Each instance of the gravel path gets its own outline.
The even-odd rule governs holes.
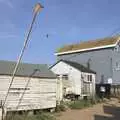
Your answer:
[[[103,104],[99,104],[95,105],[92,107],[80,110],[68,110],[65,112],[61,113],[61,114],[58,118],[57,120],[120,120],[120,104],[117,99],[113,99],[109,102],[107,102]]]

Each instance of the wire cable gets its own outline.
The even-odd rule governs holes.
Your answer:
[[[36,12],[33,17],[32,22],[30,26],[30,28],[28,32],[27,36],[24,42],[24,44],[19,56],[16,64],[13,72],[11,81],[6,95],[5,98],[3,105],[3,108],[5,104],[9,93],[11,87],[14,79],[15,77],[15,75],[18,69],[20,63],[23,55],[28,43],[30,35],[32,31],[32,28],[34,24],[37,14]]]
[[[26,84],[23,92],[18,102],[18,105],[16,106],[16,110],[18,110],[19,106],[20,105],[25,93],[28,86],[30,82],[31,78],[36,72],[41,71],[39,69],[35,69],[37,70],[33,70],[35,71],[30,75],[28,80]]]
[[[40,70],[39,69],[35,69],[31,75],[29,76],[26,84],[24,88],[24,90],[19,100],[15,110],[16,111],[13,115],[9,116],[12,117],[10,118],[14,120],[14,118],[16,114],[20,104],[21,104],[22,101],[25,94],[26,90],[27,89],[30,82],[31,78],[35,73],[39,71],[40,73]]]

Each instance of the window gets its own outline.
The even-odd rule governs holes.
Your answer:
[[[68,80],[68,75],[64,74],[66,75],[62,75],[62,79],[64,80]]]
[[[120,62],[116,62],[115,70],[116,68],[116,70],[120,70]]]
[[[91,82],[92,82],[92,75],[88,75],[87,78],[88,81]]]
[[[58,74],[56,75],[58,80],[60,80],[60,75]]]
[[[117,52],[119,51],[119,45],[118,45],[113,49]]]
[[[92,82],[92,76],[91,74],[89,78],[90,82]]]
[[[89,81],[89,75],[87,75],[87,81]]]
[[[119,66],[119,63],[117,61],[116,63],[116,68],[120,67]]]

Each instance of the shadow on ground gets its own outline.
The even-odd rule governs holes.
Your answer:
[[[105,114],[109,114],[112,116],[110,117],[98,115],[96,115],[94,116],[94,120],[120,120],[120,107],[117,107],[113,105],[111,106],[104,105],[103,108]]]

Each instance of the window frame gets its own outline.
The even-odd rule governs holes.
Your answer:
[[[88,82],[92,82],[92,74],[88,74],[90,75],[87,75],[87,80]]]
[[[63,74],[62,76],[62,80],[69,80],[69,78],[68,74]]]
[[[120,69],[120,61],[117,61],[115,64],[115,68],[118,72]]]
[[[60,80],[60,75],[58,74],[56,74],[58,80]]]
[[[92,82],[92,77],[93,79],[92,74],[90,74],[89,78],[90,80],[88,81]]]

